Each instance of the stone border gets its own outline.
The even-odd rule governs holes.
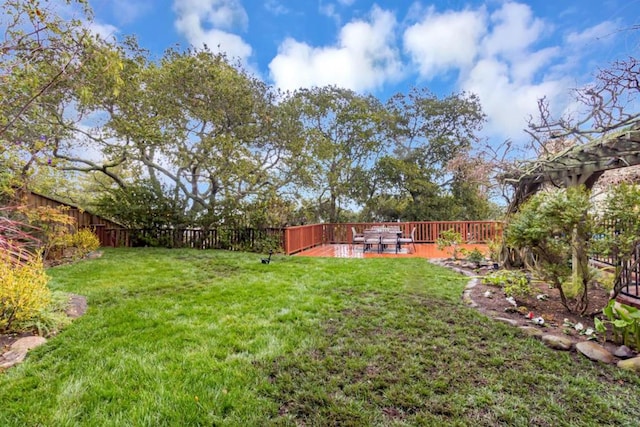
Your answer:
[[[0,372],[12,367],[22,362],[25,358],[29,350],[40,346],[46,343],[47,339],[44,337],[34,335],[21,338],[12,343],[8,350],[0,355]],[[75,319],[83,315],[87,309],[87,304],[86,297],[75,294],[68,294],[68,305],[65,311],[69,318]]]
[[[518,328],[521,333],[526,336],[538,339],[548,347],[555,350],[564,351],[576,351],[591,360],[601,362],[607,364],[616,364],[619,368],[640,373],[640,357],[625,346],[619,346],[613,354],[601,345],[592,341],[583,341],[575,344],[572,340],[566,337],[552,334],[546,334],[539,329],[531,326],[520,326],[518,322],[512,319],[501,317],[492,316],[486,313],[482,313],[489,318],[509,325]],[[465,287],[462,294],[462,299],[465,304],[472,308],[478,308],[480,305],[472,299],[472,291],[477,285],[481,283],[481,279],[477,277],[472,277],[468,282]],[[450,266],[436,260],[433,264],[447,268],[466,276],[474,276],[470,272],[456,267]]]

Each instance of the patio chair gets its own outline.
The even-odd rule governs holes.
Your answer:
[[[383,251],[385,247],[393,245],[396,255],[398,252],[399,246],[399,242],[398,233],[394,231],[386,231],[381,234],[380,241],[380,245]]]
[[[398,241],[398,246],[401,247],[403,243],[404,244],[412,244],[413,246],[413,251],[415,254],[415,237],[416,227],[413,227],[410,236],[404,236],[399,238]]]
[[[370,249],[375,245],[379,253],[380,249],[380,236],[381,236],[380,232],[371,230],[364,230],[364,247],[363,251],[365,252]]]
[[[363,244],[363,246],[365,242],[365,238],[363,233],[357,233],[355,227],[351,227],[352,233],[352,246],[354,246],[357,244]]]

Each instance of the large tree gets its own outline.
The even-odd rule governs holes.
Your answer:
[[[103,79],[112,79],[112,91],[118,87],[120,70],[118,59],[104,43],[87,29],[82,20],[90,19],[90,12],[84,0],[64,1],[69,6],[81,6],[81,10],[73,9],[81,15],[79,19],[64,20],[57,14],[62,3],[47,9],[48,3],[36,0],[24,1],[13,0],[2,3],[1,25],[5,37],[0,43],[0,77],[2,84],[0,95],[0,158],[7,173],[4,180],[12,178],[12,185],[24,184],[37,168],[52,163],[52,146],[55,140],[65,134],[65,129],[56,125],[56,114],[61,104],[72,104],[74,96],[70,93],[80,91],[79,76],[91,68],[98,70]]]
[[[305,160],[308,164],[305,181],[316,201],[316,206],[326,206],[325,215],[318,218],[331,222],[340,222],[340,207],[354,203],[353,194],[357,178],[361,171],[368,169],[383,148],[383,137],[382,126],[385,122],[386,114],[380,102],[372,96],[359,95],[352,91],[332,86],[309,89],[302,89],[292,95],[287,102],[291,112],[295,113],[303,127],[303,136],[305,144]]]
[[[179,52],[171,50],[157,63],[150,62],[142,52],[131,43],[122,50],[125,80],[122,90],[114,94],[108,83],[99,82],[83,106],[102,122],[92,129],[74,128],[75,139],[59,140],[54,155],[65,162],[65,168],[85,172],[98,172],[108,175],[117,187],[125,191],[143,182],[156,194],[162,193],[177,206],[183,206],[185,218],[204,226],[215,225],[242,207],[243,203],[251,203],[268,189],[287,181],[299,148],[295,130],[296,123],[281,112],[276,93],[263,83],[220,55],[204,50]],[[98,159],[90,157],[86,153],[99,153]],[[83,144],[87,149],[78,151],[78,144]]]
[[[451,206],[458,202],[452,199],[452,185],[462,176],[460,171],[452,170],[449,166],[452,161],[466,155],[478,139],[477,133],[485,119],[478,98],[474,95],[464,93],[456,94],[440,99],[424,88],[414,88],[408,94],[400,93],[389,99],[386,108],[389,114],[388,138],[393,144],[387,154],[379,159],[370,179],[369,198],[366,209],[374,219],[387,219],[422,220],[451,219]],[[384,218],[385,214],[377,211],[377,206],[388,206],[395,202],[398,207],[393,217]]]

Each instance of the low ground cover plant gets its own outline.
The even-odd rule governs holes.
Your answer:
[[[99,259],[49,269],[53,291],[80,293],[88,297],[89,311],[45,345],[33,351],[21,366],[0,374],[0,425],[562,425],[632,425],[637,421],[640,398],[634,391],[640,384],[639,376],[548,349],[537,340],[520,336],[514,328],[492,321],[460,302],[467,278],[419,259],[332,259],[274,256],[270,264],[262,264],[258,254],[223,251],[171,250],[144,248],[109,250]]]
[[[483,276],[482,280],[484,284],[492,285],[502,288],[506,296],[511,297],[520,297],[532,295],[533,291],[531,284],[531,280],[529,276],[520,270],[498,270]]]
[[[607,306],[603,309],[604,321],[595,317],[595,322],[596,330],[602,334],[603,338],[606,338],[606,323],[611,324],[613,333],[613,341],[617,343],[626,345],[640,351],[640,309],[611,300]]]

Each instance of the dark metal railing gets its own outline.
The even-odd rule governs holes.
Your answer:
[[[222,228],[204,229],[190,228],[168,229],[130,229],[97,227],[93,229],[101,241],[102,246],[113,247],[142,247],[146,246],[155,247],[182,248],[210,249],[245,250],[261,251],[272,248],[269,246],[284,247],[284,233],[282,228]]]

